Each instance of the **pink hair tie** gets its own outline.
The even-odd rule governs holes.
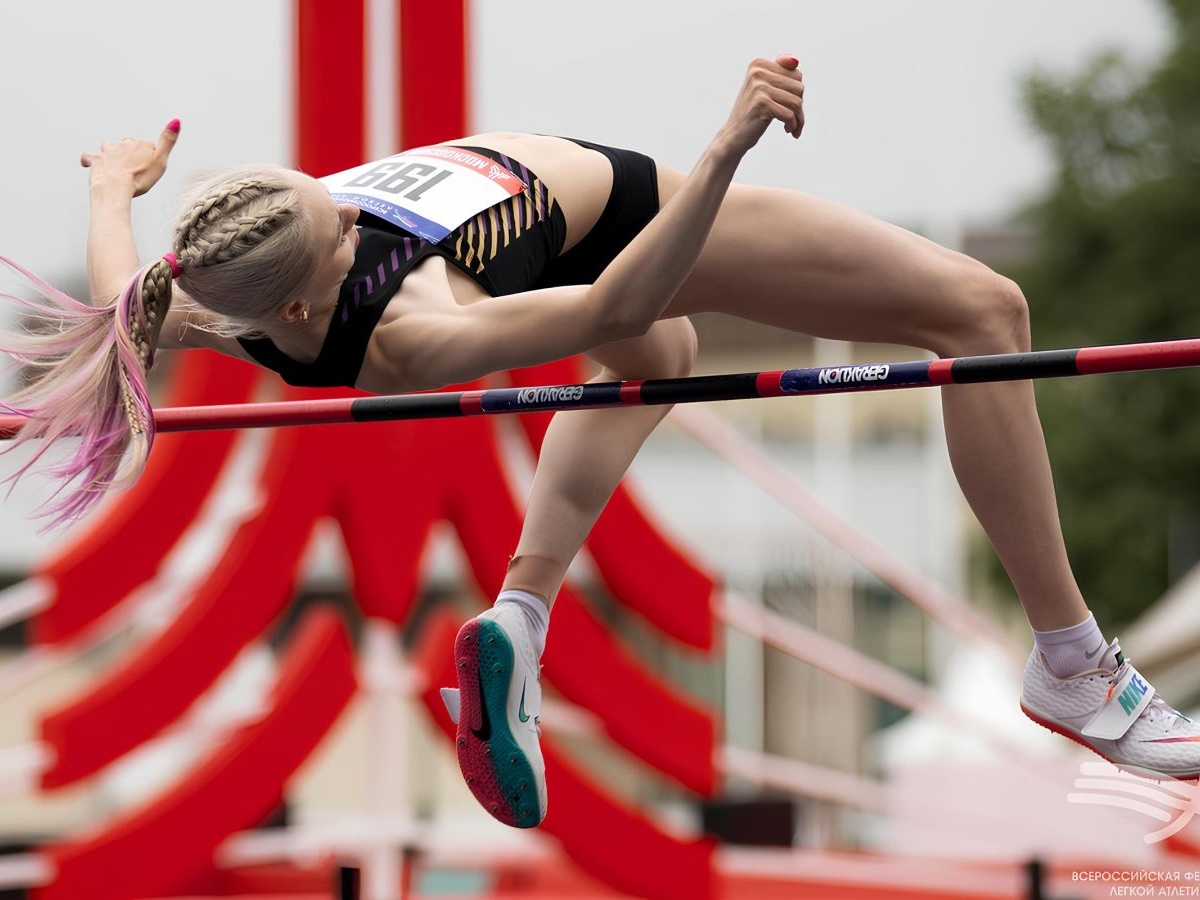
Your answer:
[[[161,257],[168,262],[173,279],[177,279],[183,274],[184,270],[174,253],[168,252]]]

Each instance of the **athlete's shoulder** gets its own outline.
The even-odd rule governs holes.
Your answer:
[[[430,254],[413,267],[390,299],[371,335],[356,387],[375,393],[390,393],[425,390],[442,386],[429,380],[418,363],[432,332],[439,331],[447,317],[452,317],[460,311],[449,282],[447,261],[439,254]]]

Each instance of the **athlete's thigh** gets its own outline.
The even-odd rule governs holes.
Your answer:
[[[669,315],[702,311],[718,311],[813,335],[848,340],[889,342],[929,347],[943,334],[977,314],[962,303],[970,280],[991,275],[982,264],[903,229],[831,201],[789,190],[734,184],[729,191],[696,268],[667,311]],[[660,197],[664,203],[683,180],[678,171],[660,169]]]

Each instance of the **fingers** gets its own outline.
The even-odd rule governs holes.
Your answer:
[[[786,132],[799,139],[804,123],[803,101],[804,93],[803,75],[799,68],[799,59],[789,54],[782,54],[775,59],[774,64],[764,67],[763,77],[778,93],[773,96],[774,100],[788,109],[788,116],[779,118],[784,122]]]
[[[159,136],[158,144],[155,149],[155,155],[165,160],[177,142],[181,125],[180,120],[177,118],[170,121],[163,129]]]
[[[777,120],[783,123],[786,132],[794,136],[798,137],[803,125],[802,112],[797,108],[794,96],[790,93],[766,84],[757,86],[752,95],[747,111],[755,120],[759,121],[761,129],[767,127],[772,120]]]
[[[784,54],[779,56],[773,61],[762,58],[754,59],[749,66],[749,73],[759,73],[765,75],[774,74],[792,81],[802,82],[803,74],[799,67],[799,61],[796,57]]]
[[[785,131],[795,137],[799,137],[803,124],[802,117],[798,117],[794,110],[776,100],[768,100],[768,107],[772,116],[783,123]]]
[[[789,55],[779,57],[773,62],[764,59],[753,62],[750,68],[749,80],[756,83],[772,103],[769,112],[771,116],[783,122],[786,132],[796,138],[800,137],[804,124],[803,100],[804,86],[797,59]]]
[[[798,60],[790,55],[782,55],[773,60],[758,57],[749,64],[745,79],[736,99],[727,126],[736,151],[743,153],[757,143],[773,120],[782,122],[786,132],[798,138],[804,126],[803,100],[804,88]]]
[[[165,166],[166,160],[178,139],[180,128],[180,121],[174,118],[161,131],[156,144],[127,137],[118,142],[104,141],[100,144],[99,152],[87,151],[80,155],[80,165],[86,168],[94,165],[106,154],[120,153],[124,159],[131,153],[135,154],[148,152],[159,165]]]

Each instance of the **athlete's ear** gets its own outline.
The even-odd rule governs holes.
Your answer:
[[[298,300],[294,300],[285,304],[278,309],[278,315],[281,321],[289,325],[299,324],[308,320],[309,312],[309,305],[306,301]]]

